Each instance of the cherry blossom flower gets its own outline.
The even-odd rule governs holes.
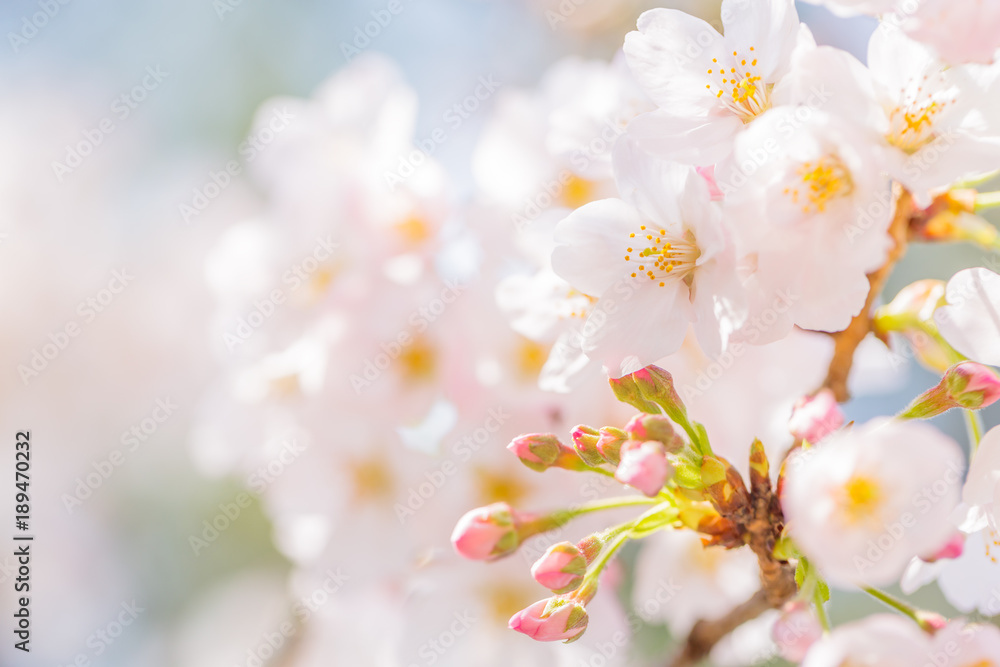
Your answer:
[[[790,533],[797,544],[830,582],[841,587],[856,584],[881,585],[896,581],[912,557],[934,551],[949,539],[953,529],[948,519],[959,501],[959,485],[965,461],[958,444],[925,423],[878,419],[851,431],[830,435],[819,447],[797,453],[789,463],[782,502]]]
[[[584,328],[584,352],[602,362],[614,378],[634,371],[679,348],[689,326],[693,324],[701,344],[708,350],[720,351],[745,317],[745,295],[737,273],[731,244],[719,210],[711,200],[705,180],[692,169],[649,157],[632,142],[619,142],[614,155],[621,198],[593,202],[570,215],[556,229],[557,246],[551,258],[555,271],[582,292],[600,297]]]
[[[721,7],[724,35],[720,35],[710,24],[683,12],[671,9],[653,9],[639,16],[638,30],[627,34],[624,50],[634,77],[660,109],[638,117],[629,124],[629,135],[641,142],[643,148],[666,158],[700,166],[712,165],[728,155],[734,138],[747,124],[771,107],[771,90],[789,70],[792,51],[800,40],[808,46],[813,38],[800,24],[792,0],[724,0]]]
[[[912,620],[896,615],[880,614],[837,627],[833,632],[813,645],[802,663],[802,667],[840,667],[851,664],[874,665],[881,667],[906,667],[923,664],[927,659],[930,639]]]
[[[802,667],[840,667],[854,664],[884,667],[900,667],[926,664],[930,661],[949,667],[972,665],[984,667],[995,667],[1000,664],[1000,631],[995,626],[966,624],[955,620],[931,636],[911,620],[897,615],[879,614],[837,628],[814,645],[802,663]]]
[[[886,232],[891,218],[892,200],[888,179],[880,172],[878,156],[864,134],[834,116],[815,108],[804,114],[790,106],[770,110],[737,138],[729,171],[716,175],[726,196],[726,210],[743,254],[751,255],[756,261],[755,277],[764,294],[791,294],[795,297],[781,315],[784,325],[774,325],[771,336],[782,335],[794,324],[812,330],[841,331],[863,307],[870,287],[866,275],[882,264],[892,243]]]

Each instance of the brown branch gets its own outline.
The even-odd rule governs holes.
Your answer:
[[[871,315],[875,300],[881,293],[892,270],[905,253],[911,221],[920,216],[921,212],[916,210],[910,193],[896,186],[897,192],[895,213],[888,232],[894,244],[884,265],[868,276],[870,287],[866,302],[860,313],[854,317],[849,325],[845,330],[831,334],[834,341],[834,354],[831,360],[827,376],[822,387],[831,389],[839,402],[846,402],[850,397],[847,385],[856,349],[872,329]]]
[[[766,458],[758,441],[751,456],[751,486],[747,505],[726,513],[726,518],[738,521],[744,532],[744,541],[757,556],[760,569],[761,589],[747,601],[717,620],[701,620],[693,626],[680,653],[673,658],[670,667],[688,667],[707,657],[717,643],[742,624],[759,616],[767,610],[778,608],[797,594],[793,565],[774,557],[775,544],[784,527],[784,520],[778,499],[772,488]]]
[[[728,634],[744,623],[759,616],[772,607],[764,590],[760,590],[746,602],[737,607],[724,617],[714,621],[701,620],[696,623],[690,632],[682,652],[676,656],[670,664],[670,667],[687,667],[695,665],[701,660],[708,656],[714,646]]]

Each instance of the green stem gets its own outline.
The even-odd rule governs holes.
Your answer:
[[[999,175],[1000,175],[1000,170],[997,170],[976,176],[954,183],[951,189],[964,189],[977,187]]]
[[[963,410],[971,445],[971,453],[974,455],[978,448],[982,438],[984,428],[981,416],[976,410]]]
[[[816,609],[817,617],[825,633],[830,633],[831,629],[830,621],[823,602],[818,599],[815,599],[814,604]]]
[[[978,193],[975,200],[975,207],[977,212],[1000,206],[1000,191],[994,191],[996,192]]]
[[[586,513],[639,505],[653,505],[662,502],[659,498],[650,498],[643,496],[626,496],[599,500],[579,505],[566,511],[572,518]]]
[[[890,607],[906,615],[919,624],[920,622],[917,614],[917,610],[887,593],[871,587],[862,587],[863,591],[874,597]]]

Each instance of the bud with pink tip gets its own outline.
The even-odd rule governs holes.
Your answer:
[[[789,429],[793,436],[813,444],[820,442],[826,436],[840,428],[845,423],[845,417],[832,391],[828,389],[824,389],[813,395],[800,398],[795,405],[789,423]]]
[[[679,451],[686,445],[682,437],[677,433],[672,422],[664,416],[658,415],[638,414],[629,421],[624,430],[630,440],[643,441],[651,440],[661,442],[668,452],[674,453]]]
[[[943,616],[934,612],[923,610],[917,610],[915,620],[922,630],[932,635],[939,631],[944,629],[948,624],[948,620]]]
[[[940,383],[915,399],[899,416],[905,419],[927,419],[943,413],[953,408],[980,409],[993,404],[1000,398],[1000,379],[992,369],[976,362],[964,361],[947,370]]]
[[[539,601],[516,613],[509,621],[509,627],[538,641],[564,641],[568,643],[579,638],[586,629],[589,619],[585,607],[575,600],[555,597]]]
[[[556,593],[567,593],[577,588],[583,580],[587,570],[588,561],[583,551],[575,545],[567,541],[553,545],[546,552],[531,568],[532,575],[537,582]]]
[[[602,465],[606,462],[597,448],[597,444],[600,437],[600,433],[597,429],[584,425],[578,425],[571,434],[575,449],[578,455],[584,462],[593,467],[597,467]]]
[[[640,442],[636,441],[629,441],[621,447],[621,460],[615,473],[615,479],[640,491],[647,496],[654,497],[660,492],[673,470],[666,458],[664,446],[660,443],[655,441]]]
[[[462,516],[454,529],[451,540],[456,552],[466,558],[473,560],[494,560],[510,554],[518,548],[520,541],[518,533],[516,512],[507,503],[499,502],[487,506],[474,509]]]
[[[553,467],[579,471],[588,469],[586,463],[579,458],[575,450],[563,444],[556,436],[549,434],[530,434],[517,437],[508,445],[508,449],[517,456],[525,465],[533,470],[541,472]]]
[[[980,409],[990,406],[1000,398],[1000,379],[993,370],[988,367],[973,361],[966,361],[958,364],[948,370],[944,377],[949,394],[958,405],[967,409]]]
[[[780,616],[772,628],[772,638],[782,657],[790,662],[799,663],[804,659],[811,646],[823,637],[823,629],[810,604],[802,601],[794,601],[785,605]]]
[[[604,460],[613,465],[617,466],[620,461],[620,451],[622,446],[627,440],[627,435],[623,430],[613,427],[602,427],[600,430],[600,436],[596,444],[596,448]]]

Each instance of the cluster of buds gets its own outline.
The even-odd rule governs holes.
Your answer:
[[[704,426],[690,419],[668,372],[653,366],[610,382],[616,397],[641,411],[622,428],[578,426],[571,432],[572,447],[550,434],[529,434],[514,439],[507,448],[529,468],[540,472],[553,468],[605,475],[642,494],[603,499],[542,515],[520,513],[502,502],[468,512],[458,523],[451,539],[457,552],[466,558],[488,561],[512,554],[528,537],[562,526],[579,515],[608,509],[637,506],[644,510],[638,517],[571,543],[567,541],[552,545],[530,570],[534,579],[554,594],[513,615],[509,627],[540,641],[576,641],[586,629],[588,621],[586,607],[596,594],[599,576],[621,546],[630,539],[640,539],[661,530],[690,529],[700,533],[706,547],[738,548],[749,545],[761,559],[774,565],[772,576],[780,576],[795,589],[791,570],[774,560],[773,553],[782,523],[779,504],[772,492],[767,459],[759,441],[752,447],[750,485],[728,461],[713,454]]]

